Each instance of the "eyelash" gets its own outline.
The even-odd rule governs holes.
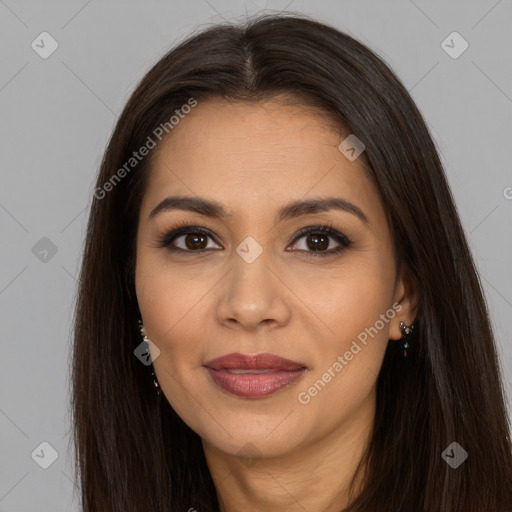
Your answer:
[[[290,242],[295,242],[307,235],[314,233],[318,233],[327,234],[340,244],[338,247],[329,251],[307,251],[301,250],[296,252],[303,253],[305,257],[309,258],[324,257],[340,253],[352,245],[353,242],[344,235],[333,228],[332,224],[322,224],[314,226],[309,226],[301,229],[293,238]],[[168,250],[175,253],[204,253],[212,249],[194,250],[187,250],[175,247],[170,244],[181,235],[196,234],[203,234],[213,239],[218,244],[210,231],[200,226],[191,225],[186,221],[182,221],[173,227],[164,237],[159,240],[158,245],[159,248],[167,247]]]

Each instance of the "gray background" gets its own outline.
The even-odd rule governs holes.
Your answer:
[[[70,329],[77,273],[94,180],[105,145],[121,110],[140,78],[170,47],[192,31],[222,20],[237,20],[251,14],[285,9],[308,13],[349,33],[377,52],[400,77],[421,110],[437,144],[481,277],[492,314],[509,394],[512,390],[512,187],[512,71],[512,5],[510,1],[439,2],[414,0],[388,1],[226,1],[216,0],[158,1],[0,1],[0,75],[1,163],[0,218],[1,231],[0,302],[2,341],[0,384],[0,511],[74,511],[79,509],[73,493],[73,453],[67,450],[70,433],[68,401],[69,383]],[[30,46],[42,31],[48,31],[60,46],[48,59],[42,59]],[[44,440],[54,447],[59,456],[48,469],[42,469],[30,455]],[[470,44],[467,50],[454,60],[440,45],[455,30]]]

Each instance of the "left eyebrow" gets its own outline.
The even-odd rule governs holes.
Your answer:
[[[370,226],[368,218],[360,208],[354,204],[342,198],[336,197],[322,197],[303,200],[299,200],[293,201],[280,208],[275,219],[276,223],[296,217],[334,210],[344,211],[352,214],[359,218],[365,225]],[[167,211],[178,210],[191,211],[209,217],[221,219],[226,219],[233,216],[220,203],[205,198],[188,196],[169,196],[160,202],[149,214],[150,219],[162,212]]]
[[[359,207],[352,203],[344,199],[336,197],[324,197],[322,198],[316,198],[305,200],[299,200],[291,202],[280,209],[276,217],[276,222],[280,222],[292,218],[309,214],[314,214],[331,210],[338,210],[347,212],[352,214],[359,218],[364,224],[369,225],[370,223],[367,217]]]

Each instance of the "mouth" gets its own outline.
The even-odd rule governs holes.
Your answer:
[[[248,398],[262,398],[288,387],[299,379],[305,372],[307,368],[304,364],[267,353],[252,355],[246,355],[238,353],[233,353],[207,362],[204,366],[215,384],[224,390],[237,396]]]

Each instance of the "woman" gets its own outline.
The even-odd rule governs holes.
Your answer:
[[[480,512],[512,511],[512,449],[497,354],[481,286],[435,146],[418,109],[397,77],[373,52],[349,36],[315,20],[294,16],[263,16],[242,27],[227,25],[210,28],[188,39],[163,57],[145,76],[129,100],[113,132],[98,175],[88,227],[76,309],[73,372],[73,420],[83,511],[219,511],[260,510]]]

